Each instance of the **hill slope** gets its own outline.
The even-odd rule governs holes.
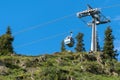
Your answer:
[[[64,52],[62,53],[57,53],[50,55],[46,55],[34,57],[20,56],[0,56],[0,80],[120,80],[119,74],[120,72],[120,67],[119,69],[120,63],[114,60],[113,61],[113,62],[101,59],[100,54],[102,53],[98,53],[92,54],[94,53],[89,54],[85,53],[78,53]]]

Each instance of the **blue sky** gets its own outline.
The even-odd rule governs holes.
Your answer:
[[[89,27],[76,17],[76,13],[81,11],[86,10],[87,6],[85,5],[90,4],[92,7],[97,8],[101,8],[102,13],[107,17],[111,19],[111,23],[103,25],[101,25],[97,27],[99,39],[101,47],[102,47],[104,38],[104,30],[105,30],[107,26],[111,26],[113,30],[113,33],[116,39],[115,40],[115,48],[119,50],[117,51],[120,51],[120,36],[119,38],[120,31],[119,26],[120,28],[120,9],[119,11],[120,5],[120,1],[116,0],[117,1],[113,0],[3,0],[1,1],[0,2],[0,35],[4,34],[8,25],[11,26],[12,32],[15,39],[13,44],[15,52],[19,54],[32,55],[37,55],[49,53],[49,54],[52,53],[60,51],[61,41],[68,35],[70,31],[73,31],[73,38],[74,36],[74,39],[78,32],[80,32],[84,33],[84,41],[86,49],[88,52],[90,50],[91,30],[91,28]],[[88,18],[83,18],[85,19],[83,20],[90,21],[90,19]],[[69,49],[67,50],[72,50],[75,48],[73,47],[72,49],[65,46]]]

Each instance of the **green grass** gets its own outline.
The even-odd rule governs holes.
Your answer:
[[[32,80],[32,78],[35,80],[68,80],[72,79],[77,80],[120,80],[120,76],[115,76],[111,74],[108,74],[103,71],[108,70],[112,67],[108,65],[103,68],[101,66],[96,60],[92,60],[90,59],[95,57],[85,53],[74,53],[62,52],[64,53],[60,53],[49,55],[38,56],[34,57],[30,56],[31,57],[25,56],[0,56],[0,66],[3,66],[4,68],[2,71],[0,68],[0,80]],[[115,66],[114,67],[115,73],[116,71],[119,75],[120,73],[120,62],[114,61],[113,62]],[[110,64],[108,63],[106,62],[106,64]],[[98,52],[97,55],[99,54]],[[2,73],[4,74],[1,74]]]

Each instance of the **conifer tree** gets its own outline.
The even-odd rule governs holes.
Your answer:
[[[11,34],[11,29],[9,25],[7,28],[6,34],[12,35]]]
[[[67,51],[66,50],[64,43],[64,39],[61,43],[61,52]]]
[[[101,51],[99,43],[98,34],[97,37],[97,51]]]
[[[83,38],[84,34],[82,33],[78,33],[78,35],[76,37],[77,42],[75,50],[77,51],[75,52],[84,52],[85,50],[83,40],[84,42]]]
[[[14,52],[13,49],[12,43],[14,39],[11,34],[11,30],[9,26],[8,27],[6,33],[1,36],[0,39],[0,54],[3,55],[9,55],[13,53]]]
[[[105,56],[105,57],[111,60],[114,59],[116,59],[117,53],[116,55],[116,51],[114,51],[114,45],[113,40],[114,42],[114,36],[112,34],[112,30],[110,26],[108,27],[107,28],[105,32],[104,43],[103,51]]]

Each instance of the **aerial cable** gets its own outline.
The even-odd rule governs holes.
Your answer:
[[[67,16],[65,16],[61,17],[47,22],[34,26],[24,29],[20,31],[14,33],[13,35],[16,35],[30,30],[42,27],[49,24],[62,20],[69,17],[73,16],[75,13]],[[56,37],[61,36],[68,33],[69,32],[64,32],[66,33],[63,33],[51,36],[47,37],[37,40],[35,40],[31,42],[20,45],[16,46],[16,48],[18,48],[31,45],[32,44],[37,43],[41,41],[51,39]],[[101,8],[102,9],[115,7],[119,7],[120,5],[120,4],[115,5]],[[85,23],[87,21],[83,20],[81,20]],[[79,30],[78,28],[77,30]]]
[[[25,29],[22,30],[18,32],[14,33],[14,35],[16,35],[20,33],[25,32],[29,30],[32,30],[33,29],[42,27],[48,24],[50,24],[63,19],[73,16],[75,13],[72,14],[58,18],[54,20],[49,21],[45,23],[35,26]],[[38,41],[33,41],[30,43],[24,44],[23,46],[29,45],[43,40],[50,39],[53,37],[53,38],[58,36],[63,34],[58,34],[60,35],[55,35],[51,37],[47,37],[42,39],[36,40]],[[115,5],[101,8],[102,9],[106,8],[119,7],[120,5],[120,4]],[[86,25],[86,21],[82,19],[80,20],[83,21]],[[105,16],[105,18],[106,18],[106,17]],[[21,44],[21,46],[22,46],[22,45]]]
[[[27,46],[35,43],[39,43],[38,42],[50,39],[60,36],[65,35],[67,33],[63,33],[55,35],[54,35],[40,39],[32,41],[31,42],[20,45],[16,46],[17,48]]]
[[[13,35],[15,36],[15,35],[28,31],[33,29],[40,28],[46,25],[57,22],[58,21],[62,20],[69,17],[73,16],[75,14],[71,14],[66,16],[65,16],[52,20],[38,25],[27,28],[14,33]]]
[[[118,4],[114,5],[105,7],[99,8],[97,9],[102,9],[115,7],[120,7],[120,4]],[[81,21],[85,24],[88,22],[86,21],[85,20],[81,18]],[[100,14],[104,17],[103,18],[107,19],[109,18],[105,17],[102,13]]]
[[[44,23],[34,26],[28,28],[18,31],[13,34],[14,36],[21,33],[34,29],[39,28],[52,23],[62,20],[69,17],[73,16],[75,13],[72,14],[58,18]],[[116,5],[109,6],[107,7],[103,7],[99,9],[109,8],[116,7],[120,7],[120,4],[116,4]],[[82,21],[85,23],[85,21],[83,19]]]
[[[80,19],[85,25],[89,26],[88,22],[85,20],[81,18]]]
[[[58,34],[47,37],[36,40],[32,41],[28,43],[23,44],[16,46],[18,48],[31,45],[35,43],[37,43],[41,41],[52,39],[57,37],[70,33],[68,32],[64,32],[59,34]],[[72,31],[80,30],[78,28],[73,30]],[[71,30],[70,29],[70,31],[71,31]]]
[[[80,19],[84,24],[88,23],[83,19],[82,18]]]
[[[115,4],[115,5],[104,7],[103,7],[99,9],[111,8],[116,7],[120,7],[120,4]]]

